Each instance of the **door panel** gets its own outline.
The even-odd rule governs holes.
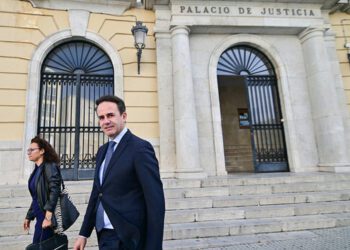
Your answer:
[[[265,172],[288,171],[288,166],[287,153],[285,143],[283,125],[281,112],[279,104],[276,82],[275,76],[247,76],[246,81],[249,103],[249,111],[251,136],[253,151],[254,164],[256,172]]]

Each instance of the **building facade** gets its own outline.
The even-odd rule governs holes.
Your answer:
[[[321,171],[350,172],[350,138],[348,76],[347,38],[350,34],[346,11],[348,4],[337,1],[312,0],[308,1],[183,1],[101,1],[5,0],[0,3],[1,38],[0,43],[1,69],[0,100],[0,184],[25,182],[32,168],[25,155],[31,137],[39,133],[50,141],[60,154],[62,167],[67,179],[88,179],[94,170],[94,155],[99,145],[106,140],[98,129],[94,112],[94,100],[103,94],[113,93],[125,99],[127,105],[128,121],[127,127],[153,144],[160,162],[160,170],[163,178],[203,178],[240,172],[312,172]],[[137,73],[137,58],[131,29],[138,20],[148,27],[146,47],[142,52],[141,73]]]

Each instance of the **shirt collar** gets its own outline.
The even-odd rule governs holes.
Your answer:
[[[124,129],[112,140],[109,141],[115,141],[117,145],[119,143],[128,130],[125,126]]]

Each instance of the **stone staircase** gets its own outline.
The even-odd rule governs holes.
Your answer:
[[[254,168],[252,158],[253,160],[253,155],[251,145],[225,145],[224,151],[225,153],[225,162],[226,168],[229,173],[246,172],[254,172]]]
[[[200,249],[229,247],[238,237],[245,237],[256,234],[274,233],[323,228],[329,228],[350,225],[350,174],[314,173],[295,174],[291,173],[267,173],[263,174],[237,174],[224,177],[213,177],[202,180],[193,179],[189,180],[167,179],[163,180],[166,197],[166,222],[164,234],[164,249]],[[0,249],[22,249],[31,242],[34,224],[31,225],[30,235],[24,233],[22,226],[23,220],[30,201],[29,194],[25,185],[2,186],[0,190]],[[67,182],[66,185],[69,189],[73,200],[81,212],[80,218],[67,232],[72,246],[81,224],[91,188],[91,181],[82,181],[78,182]],[[87,249],[97,249],[97,244],[95,232],[89,240]]]

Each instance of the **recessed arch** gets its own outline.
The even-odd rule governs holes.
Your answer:
[[[253,47],[262,52],[269,60],[273,65],[277,79],[282,111],[285,122],[285,133],[288,152],[292,151],[295,147],[289,139],[289,135],[294,133],[294,127],[293,120],[291,116],[292,112],[291,107],[289,91],[287,87],[288,84],[286,68],[284,63],[277,51],[272,45],[259,36],[247,34],[240,34],[227,37],[215,47],[209,61],[209,85],[211,104],[211,111],[213,124],[214,142],[216,161],[216,169],[217,175],[221,175],[225,173],[225,159],[222,128],[221,123],[220,102],[218,88],[217,71],[218,63],[221,55],[228,49],[235,46],[244,45]],[[288,159],[290,170],[293,171],[295,166],[293,156]]]
[[[45,59],[50,52],[57,46],[72,40],[83,40],[91,43],[102,49],[111,59],[114,69],[114,94],[122,98],[124,96],[123,91],[124,87],[123,76],[123,68],[122,61],[118,53],[109,42],[97,34],[87,31],[85,37],[76,37],[72,35],[70,30],[64,30],[53,34],[41,42],[33,53],[32,57],[29,63],[27,92],[26,99],[26,114],[23,147],[24,149],[29,147],[30,139],[35,136],[37,132],[39,100],[40,78],[41,68]],[[23,162],[22,177],[26,180],[31,171],[31,164],[27,161],[23,150]]]

